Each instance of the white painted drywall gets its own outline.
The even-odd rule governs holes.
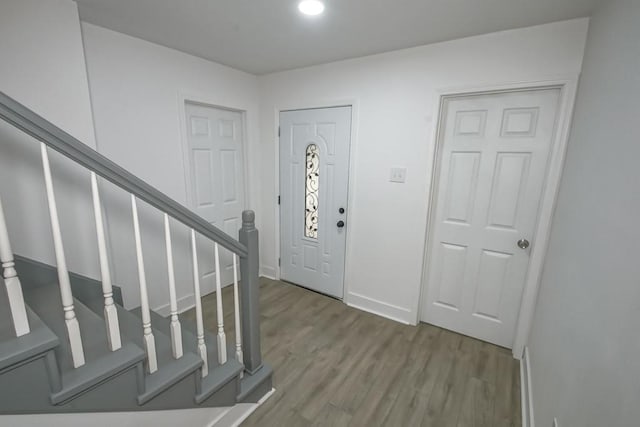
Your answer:
[[[246,111],[246,153],[260,155],[256,144],[258,140],[258,84],[255,76],[213,63],[196,57],[83,22],[82,26],[95,122],[98,151],[182,204],[188,206],[183,146],[181,97],[214,105]],[[124,192],[109,185],[103,185],[110,240],[112,269],[116,285],[122,286],[126,306],[131,307],[139,305],[139,298],[129,199]],[[163,308],[168,302],[168,285],[162,221],[160,212],[143,205],[140,210],[144,252],[151,307],[164,312]],[[186,228],[174,223],[173,234],[178,294],[181,307],[186,307],[193,303],[189,245]],[[199,254],[202,271],[212,270],[213,251],[211,242],[203,241],[208,247]],[[248,168],[248,184],[255,181],[252,165],[258,161],[249,157]],[[213,290],[213,275],[201,285],[205,293]],[[258,198],[254,190],[258,187],[249,185],[249,202]]]
[[[3,0],[0,5],[0,90],[22,103],[91,147],[95,147],[93,125],[80,27],[76,4],[69,0]],[[14,252],[51,264],[55,263],[38,143],[4,122],[0,120],[0,196],[3,200]],[[69,269],[93,277],[100,277],[95,239],[81,237],[95,235],[91,204],[89,175],[81,168],[57,154],[50,154],[62,231]]]
[[[454,87],[476,87],[523,81],[534,81],[569,75],[576,77],[580,71],[588,23],[586,18],[480,36],[259,77],[261,101],[260,143],[262,159],[260,164],[261,208],[260,212],[262,273],[271,276],[277,275],[276,203],[277,110],[314,107],[355,102],[353,162],[347,248],[346,302],[410,323],[416,322],[421,282],[429,190],[434,147],[433,128],[437,120],[435,108],[438,90]],[[406,184],[389,183],[390,167],[407,167]]]
[[[529,346],[535,419],[538,426],[551,426],[555,416],[561,426],[599,427],[606,426],[638,426],[640,418],[640,340],[637,333],[640,320],[640,192],[638,188],[640,181],[640,133],[637,128],[640,115],[640,3],[636,0],[609,0],[601,3],[592,18],[566,163]]]

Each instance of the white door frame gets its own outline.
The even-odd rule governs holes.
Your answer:
[[[354,217],[353,190],[355,186],[355,161],[357,150],[358,109],[359,103],[358,98],[350,98],[341,100],[308,102],[304,104],[276,106],[274,110],[275,118],[274,122],[275,148],[275,179],[274,186],[276,198],[280,195],[280,139],[278,132],[280,125],[280,113],[285,111],[345,107],[351,107],[351,139],[350,143],[347,200],[345,248],[344,273],[343,302],[348,303],[347,299],[351,273],[349,262],[352,256],[352,233],[349,225]],[[279,259],[281,255],[280,222],[280,205],[275,200],[275,252]],[[278,281],[281,277],[281,268],[276,259],[275,277]]]
[[[560,88],[560,100],[558,105],[556,126],[548,161],[544,188],[540,201],[537,221],[532,240],[533,244],[525,280],[512,351],[515,359],[521,359],[526,345],[533,320],[543,266],[548,246],[552,221],[563,171],[577,89],[579,74],[548,80],[521,82],[508,84],[479,87],[449,88],[438,90],[437,105],[434,109],[437,113],[437,121],[433,130],[433,157],[428,198],[429,203],[421,284],[421,292],[416,320],[420,321],[422,311],[427,290],[427,272],[430,262],[431,239],[435,213],[436,191],[439,181],[441,149],[440,131],[443,112],[443,103],[445,98],[468,95],[488,95],[508,92]]]
[[[185,186],[186,202],[189,208],[194,209],[195,201],[192,184],[191,163],[189,153],[189,142],[187,138],[186,107],[186,103],[190,103],[213,108],[240,113],[242,117],[242,129],[243,135],[241,143],[242,145],[242,157],[244,189],[244,209],[247,209],[251,202],[249,176],[250,164],[249,160],[250,156],[248,152],[249,142],[249,138],[246,108],[235,108],[222,105],[213,100],[207,99],[200,95],[196,95],[179,92],[178,97],[178,102],[180,129],[180,138],[181,142],[180,147],[182,152],[184,173],[185,173]],[[232,237],[237,239],[237,235]]]

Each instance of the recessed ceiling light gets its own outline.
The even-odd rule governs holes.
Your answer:
[[[303,0],[298,4],[298,8],[300,12],[306,15],[313,16],[319,15],[323,13],[325,6],[323,2],[319,0]]]

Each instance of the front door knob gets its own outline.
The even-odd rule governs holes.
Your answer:
[[[517,243],[518,247],[524,250],[525,249],[526,249],[530,246],[530,242],[528,240],[524,239],[520,239]]]
[[[337,222],[337,227],[339,228],[343,228],[345,224],[344,221],[341,220]]]

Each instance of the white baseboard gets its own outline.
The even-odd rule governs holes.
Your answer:
[[[177,303],[178,313],[182,313],[195,307],[195,297],[193,293],[184,296],[177,299]],[[170,315],[170,303],[167,303],[151,309],[162,316],[166,317]],[[232,285],[233,284],[225,284],[227,285],[222,285],[222,289]],[[205,296],[214,292],[214,290],[202,295]]]
[[[256,403],[244,403],[238,404],[226,411],[226,413],[214,423],[213,423],[208,427],[237,427],[262,405],[276,390],[272,388],[273,389],[266,394]]]
[[[533,400],[531,380],[531,374],[530,361],[528,347],[525,347],[523,356],[520,361],[521,389],[522,424],[522,427],[535,427],[535,424],[533,410]]]
[[[277,280],[277,273],[276,268],[268,266],[261,266],[260,269],[260,276],[262,276],[273,280]]]
[[[346,300],[346,304],[352,307],[378,315],[404,324],[411,325],[413,324],[412,320],[414,316],[412,315],[411,310],[390,304],[359,294],[352,292],[348,292]]]
[[[194,294],[189,294],[177,299],[178,312],[181,313],[190,309],[194,307],[195,303]],[[164,317],[170,316],[170,303],[166,303],[158,307],[151,309],[155,312],[159,314]]]

